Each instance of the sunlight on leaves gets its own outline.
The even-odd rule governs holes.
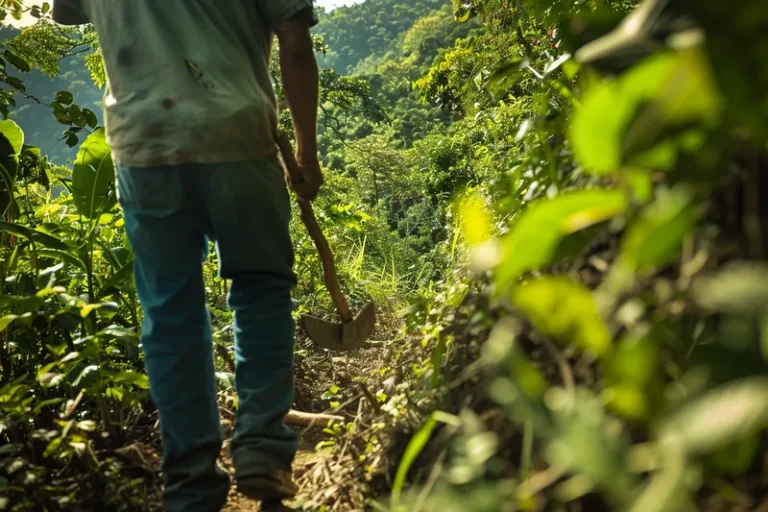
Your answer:
[[[481,197],[477,194],[471,194],[463,199],[459,206],[459,211],[461,222],[461,229],[467,244],[471,247],[475,247],[484,243],[492,236],[491,229],[491,221],[489,213]]]
[[[76,206],[80,214],[89,219],[97,218],[101,214],[116,205],[116,197],[112,192],[115,176],[111,153],[111,149],[106,141],[104,128],[95,131],[84,141],[79,150],[73,171],[72,187]]]
[[[95,310],[100,308],[102,306],[99,304],[89,304],[80,308],[80,314],[81,318],[87,318],[91,312]]]
[[[15,321],[21,319],[31,318],[32,314],[30,313],[26,313],[22,315],[7,315],[1,318],[0,319],[0,333],[4,331]]]
[[[148,376],[137,372],[129,371],[117,373],[112,379],[115,384],[131,384],[136,386],[142,389],[149,389],[149,383]]]
[[[692,287],[693,296],[699,306],[712,311],[751,314],[760,314],[768,310],[768,265],[744,261],[730,263],[714,274],[700,277],[693,282]]]
[[[558,242],[565,236],[607,220],[623,212],[627,206],[627,197],[623,191],[597,189],[566,193],[552,199],[540,200],[532,205],[513,224],[509,232],[503,239],[503,258],[496,271],[496,281],[500,292],[504,291],[524,272],[549,264],[557,249]]]
[[[644,159],[658,168],[669,168],[677,144],[676,139],[668,136],[682,133],[698,124],[706,126],[720,114],[720,98],[714,86],[706,60],[698,49],[673,54],[663,53],[648,59],[616,80],[608,80],[585,92],[581,106],[577,108],[568,133],[577,157],[587,171],[598,174],[612,173],[663,142],[660,152]]]
[[[540,331],[564,341],[570,341],[597,356],[604,354],[611,344],[611,337],[602,319],[598,314],[591,293],[588,289],[566,277],[558,276],[543,278],[527,282],[511,291],[511,299],[516,307],[520,308]]]
[[[0,121],[0,136],[5,139],[5,143],[8,147],[1,148],[8,153],[0,155],[0,161],[9,156],[17,156],[21,153],[24,142],[24,133],[15,121],[8,119]]]
[[[752,434],[768,426],[768,376],[755,376],[727,383],[688,404],[667,419],[661,427],[660,438],[680,443],[690,453],[707,453]]]

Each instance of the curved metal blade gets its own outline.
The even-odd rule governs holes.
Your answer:
[[[376,321],[375,306],[373,302],[367,304],[351,322],[345,323],[331,322],[307,315],[301,316],[302,324],[310,339],[321,347],[329,350],[341,352],[355,350],[365,346],[375,327]]]

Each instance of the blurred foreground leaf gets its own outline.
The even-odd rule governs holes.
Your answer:
[[[727,383],[686,405],[670,417],[663,425],[660,432],[660,438],[680,443],[688,453],[695,454],[708,453],[756,433],[768,425],[768,377],[756,376]]]
[[[524,272],[549,264],[557,251],[559,242],[564,237],[609,219],[623,212],[627,206],[627,197],[623,191],[597,189],[567,193],[550,200],[540,200],[527,209],[512,226],[509,233],[503,238],[503,258],[496,271],[496,282],[502,294]]]
[[[565,277],[546,277],[525,283],[512,291],[511,301],[524,312],[537,329],[544,333],[564,341],[569,341],[597,356],[604,354],[611,344],[611,337],[595,306],[591,292],[583,286]]]

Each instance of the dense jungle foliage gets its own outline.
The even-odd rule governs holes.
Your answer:
[[[768,511],[766,428],[768,424],[768,93],[768,4],[743,0],[455,0],[370,0],[321,14],[314,32],[321,72],[320,144],[327,183],[315,207],[339,260],[342,281],[356,307],[373,297],[381,313],[374,356],[358,354],[348,376],[316,370],[337,361],[299,337],[296,368],[326,387],[297,406],[319,406],[347,418],[328,426],[315,450],[327,458],[307,475],[334,466],[332,477],[303,479],[303,510],[463,511]],[[103,75],[97,41],[90,27],[66,28],[50,22],[48,2],[32,8],[39,22],[23,30],[0,27],[0,212],[0,510],[154,510],[157,505],[158,473],[134,448],[157,432],[138,336],[142,315],[132,282],[132,259],[114,194],[114,170],[99,119]],[[333,314],[313,246],[296,216],[292,226],[297,256],[296,313]],[[224,406],[233,409],[230,316],[226,308],[227,283],[217,278],[214,253],[204,265],[216,331],[217,362]],[[0,14],[8,21],[30,7],[18,0],[0,0]]]

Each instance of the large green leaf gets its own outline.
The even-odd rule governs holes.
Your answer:
[[[591,293],[588,289],[566,277],[554,276],[531,281],[513,289],[511,299],[515,306],[522,310],[537,329],[544,333],[565,341],[569,341],[597,356],[604,354],[611,344],[610,333],[598,313]]]
[[[31,68],[30,64],[23,58],[7,49],[3,52],[5,57],[14,67],[23,72],[30,72]]]
[[[617,81],[606,81],[586,92],[581,105],[576,111],[568,134],[578,161],[590,172],[598,174],[614,172],[626,165],[641,165],[664,169],[672,165],[676,149],[690,139],[681,139],[681,135],[698,124],[705,127],[719,115],[721,105],[720,98],[713,84],[705,57],[698,51],[691,50],[674,54],[664,53],[648,59],[626,73]]]
[[[12,204],[12,193],[14,186],[19,160],[19,156],[22,150],[24,142],[24,133],[14,121],[10,120],[0,121],[0,213],[5,212],[8,207]]]
[[[80,214],[92,220],[116,205],[116,199],[113,193],[115,174],[110,148],[106,141],[104,128],[100,128],[87,137],[81,146],[76,160],[73,172],[73,192],[75,203]]]
[[[20,127],[12,120],[4,120],[0,122],[0,134],[5,139],[5,143],[3,147],[3,157],[10,155],[18,156],[21,152],[24,144],[24,134]]]
[[[550,200],[541,200],[531,206],[513,225],[503,241],[503,258],[496,271],[496,280],[500,292],[506,290],[519,276],[525,272],[551,263],[562,238],[611,218],[621,213],[626,209],[628,202],[626,195],[623,191],[596,189],[567,193]]]
[[[96,128],[97,124],[98,124],[98,120],[94,112],[89,109],[86,108],[82,109],[82,114],[87,124],[91,128]]]
[[[0,231],[5,231],[25,238],[31,241],[39,244],[50,249],[71,252],[70,247],[64,241],[49,234],[18,224],[0,221]]]
[[[149,381],[147,375],[131,371],[124,371],[115,375],[112,379],[115,384],[129,384],[134,385],[142,389],[149,389]]]
[[[73,100],[73,94],[68,91],[65,90],[57,92],[56,97],[56,101],[61,103],[67,105],[71,104]]]
[[[72,104],[69,108],[68,112],[69,116],[73,123],[82,128],[86,126],[87,122],[82,111],[78,105]]]

